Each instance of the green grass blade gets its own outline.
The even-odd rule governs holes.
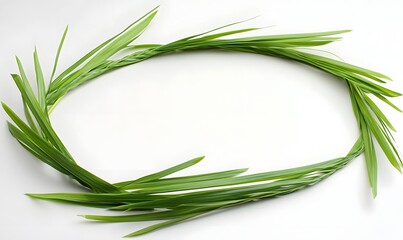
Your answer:
[[[312,33],[308,33],[290,34],[270,35],[258,36],[250,37],[238,38],[234,40],[238,41],[242,41],[246,42],[255,41],[268,41],[285,40],[310,38],[314,38],[328,36],[336,35],[346,33],[352,31],[350,30],[339,30],[337,31],[318,32]]]
[[[140,35],[150,23],[154,17],[157,13],[157,10],[151,12],[146,14],[144,19],[130,29],[129,29],[124,33],[120,36],[115,39],[109,44],[104,48],[99,51],[79,72],[84,72],[100,64],[113,55],[119,51],[124,48]]]
[[[58,193],[36,194],[26,194],[26,195],[36,199],[49,200],[57,200],[69,202],[90,203],[109,203],[107,204],[117,203],[121,204],[127,202],[139,202],[169,199],[173,198],[173,196],[167,195],[158,195],[140,194],[128,192],[110,192],[108,193]]]
[[[55,79],[54,83],[50,88],[51,91],[69,84],[82,74],[103,63],[107,59],[119,51],[124,48],[140,35],[145,29],[153,19],[157,12],[157,8],[155,8],[149,12],[139,19],[132,24],[122,32],[107,41],[102,44],[85,56],[72,66],[73,68],[66,73],[62,73],[63,76],[65,76],[87,60],[89,60],[84,66],[64,79],[59,78]],[[51,104],[59,97],[63,96],[65,92],[60,93],[56,93],[57,97]]]
[[[359,97],[357,97],[357,103],[359,107],[363,117],[372,133],[375,137],[380,146],[391,164],[401,173],[401,164],[402,162],[399,154],[394,146],[392,141],[382,130],[382,129],[372,115],[365,104],[361,96],[363,94],[359,89],[355,88],[355,91]]]
[[[140,20],[141,18],[131,24],[121,32],[110,38],[89,52],[81,58],[71,66],[59,75],[53,82],[54,83],[50,85],[49,90],[53,90],[57,88],[58,87],[57,83],[59,82],[65,77],[86,61],[108,44],[128,30]],[[159,8],[158,7],[158,5],[156,8],[152,9],[149,13],[154,11]]]
[[[28,106],[40,128],[42,132],[51,143],[57,148],[64,153],[69,156],[72,161],[74,161],[67,149],[62,142],[53,129],[50,123],[49,119],[47,115],[43,110],[36,99],[32,89],[28,82],[23,79],[21,79],[19,75],[13,74],[11,75],[17,86],[22,96]]]
[[[80,182],[85,182],[87,187],[91,187],[95,192],[116,192],[120,191],[117,188],[96,176],[74,163],[70,158],[61,152],[56,149],[35,132],[18,117],[6,104],[2,103],[3,108],[9,116],[13,121],[29,139],[31,139],[33,143],[45,152],[49,156],[53,163],[59,166]]]
[[[384,122],[392,131],[396,132],[396,130],[387,118],[379,108],[368,96],[364,94],[364,99],[365,101],[374,113],[378,118],[379,120]]]
[[[39,131],[36,125],[36,124],[33,119],[30,111],[29,108],[24,100],[23,99],[24,110],[24,114],[26,117],[28,123],[31,128],[37,133],[39,133]]]
[[[390,106],[399,112],[403,112],[402,110],[386,98],[383,96],[379,94],[376,93],[372,94]]]
[[[372,190],[372,194],[374,198],[376,197],[377,193],[377,161],[374,146],[372,139],[372,136],[370,131],[367,127],[365,122],[362,118],[361,125],[361,131],[363,134],[364,148],[364,152],[367,169],[369,181]]]
[[[142,183],[138,183],[131,181],[127,181],[114,184],[116,186],[122,189],[128,190],[131,189],[136,189],[145,187],[149,187],[165,185],[184,183],[192,182],[205,181],[209,180],[218,179],[230,178],[238,175],[248,170],[247,167],[243,169],[238,169],[219,172],[210,173],[204,174],[193,175],[181,177],[171,178],[158,179],[148,182]]]
[[[161,185],[156,184],[149,187],[146,184],[142,189],[135,191],[138,193],[159,193],[179,191],[190,190],[195,189],[216,187],[250,183],[280,179],[284,179],[293,178],[297,177],[301,175],[333,167],[345,159],[343,158],[338,158],[332,160],[300,167],[274,171],[266,172],[235,177],[222,179],[216,179],[203,181],[178,183],[177,184]]]
[[[130,237],[139,236],[156,230],[173,225],[196,217],[206,213],[208,211],[204,212],[203,212],[185,215],[171,220],[156,224],[142,229],[124,236],[125,237]]]
[[[137,44],[135,45],[129,45],[124,49],[129,50],[141,50],[146,49],[155,48],[163,46],[162,44]]]
[[[169,175],[184,169],[192,166],[198,163],[205,158],[202,156],[187,161],[185,162],[169,168],[156,173],[151,174],[140,178],[133,181],[128,182],[127,185],[130,185],[136,183],[143,183],[153,181]],[[120,186],[124,188],[126,186]]]
[[[85,219],[97,221],[110,222],[138,222],[145,221],[164,220],[171,219],[176,217],[180,217],[182,215],[189,214],[206,210],[206,207],[183,207],[172,210],[159,211],[147,213],[127,215],[110,216],[96,215],[82,215]],[[211,207],[208,208],[211,209]]]
[[[244,28],[246,29],[241,29],[229,31],[223,32],[218,33],[205,36],[194,39],[193,41],[195,40],[198,42],[208,41],[219,38],[223,37],[237,34],[242,33],[253,31],[255,31],[260,29],[262,28]]]
[[[52,82],[54,76],[57,68],[58,62],[63,45],[68,31],[68,25],[67,25],[63,34],[60,42],[58,48],[54,63],[52,73],[50,78],[50,82]]]
[[[8,128],[13,137],[28,151],[40,160],[66,175],[70,175],[71,174],[64,169],[58,164],[52,161],[46,153],[39,147],[19,129],[12,124],[8,122]]]
[[[33,130],[38,133],[39,133],[39,130],[36,124],[33,119],[30,111],[28,106],[27,105],[26,101],[23,96],[22,99],[24,107],[24,114],[26,118],[28,123]],[[19,69],[20,75],[24,82],[28,82],[24,69],[20,60],[17,56],[16,59],[16,61]]]
[[[199,38],[203,38],[201,37],[206,36],[210,33],[212,33],[222,29],[226,28],[243,23],[244,23],[253,19],[257,17],[253,17],[245,20],[244,20],[228,24],[215,28],[211,30],[207,31],[194,35],[192,35],[188,37],[175,41],[176,42],[183,42],[192,39]]]
[[[347,63],[333,59],[324,57],[318,55],[310,54],[307,53],[309,56],[323,62],[330,63],[335,66],[337,66],[343,69],[344,70],[350,71],[355,73],[369,78],[376,81],[382,82],[382,80],[380,79],[391,80],[391,78],[383,74],[367,69],[360,67]],[[401,95],[396,95],[399,96]]]
[[[40,65],[36,48],[35,47],[34,56],[34,61],[36,77],[37,82],[38,94],[38,102],[41,108],[45,114],[47,114],[46,103],[46,92],[44,78],[42,70]]]

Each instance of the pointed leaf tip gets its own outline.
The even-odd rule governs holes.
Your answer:
[[[204,159],[206,157],[204,156],[200,156],[196,158],[194,158],[200,161]]]
[[[377,195],[377,193],[376,189],[373,188],[372,191],[372,195],[373,199],[375,199]]]

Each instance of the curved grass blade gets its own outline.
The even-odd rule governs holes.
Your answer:
[[[376,93],[372,94],[387,104],[393,108],[397,111],[399,112],[403,112],[402,110],[386,98],[383,96],[379,94]]]
[[[399,154],[394,146],[392,141],[379,125],[370,112],[362,99],[363,94],[359,89],[355,88],[355,91],[359,97],[357,97],[357,104],[359,107],[363,117],[364,117],[367,124],[372,133],[375,137],[377,141],[387,157],[390,163],[401,173],[401,166],[402,162]]]
[[[38,92],[38,101],[39,105],[45,114],[46,112],[47,114],[46,107],[46,92],[44,78],[42,70],[40,65],[36,48],[35,47],[34,56],[34,63],[36,75],[37,84]]]
[[[185,214],[189,214],[197,212],[204,211],[207,209],[211,210],[213,207],[183,207],[173,210],[167,210],[147,213],[130,215],[111,216],[93,215],[80,215],[84,218],[90,220],[108,222],[139,222],[144,221],[165,220],[175,218]]]
[[[55,148],[50,143],[46,141],[40,136],[36,133],[17,116],[6,104],[2,103],[3,108],[9,116],[14,122],[29,139],[31,139],[31,142],[41,149],[52,159],[52,163],[55,164],[69,173],[72,177],[81,182],[86,183],[86,185],[96,192],[115,192],[119,191],[116,187],[110,184],[89,172],[76,164],[67,156]]]
[[[53,83],[56,83],[60,81],[78,67],[104,47],[112,41],[120,36],[127,31],[134,25],[143,18],[150,13],[157,10],[159,6],[157,6],[148,13],[146,14],[141,18],[137,20],[131,24],[122,31],[116,35],[107,40],[92,50],[81,58],[71,66],[68,68],[53,81]],[[49,86],[49,90],[53,90],[59,85],[52,84]]]
[[[396,130],[387,118],[379,108],[367,95],[363,95],[364,99],[367,104],[371,109],[374,114],[376,115],[379,120],[380,121],[384,122],[392,131],[396,132]]]
[[[22,95],[22,99],[24,107],[24,114],[26,118],[28,123],[33,130],[38,133],[39,133],[39,131],[37,125],[34,121],[32,117],[31,113],[24,97]],[[17,57],[16,56],[16,61],[19,69],[20,75],[24,82],[28,82],[26,75],[21,62],[19,58]]]
[[[122,189],[128,190],[131,189],[138,189],[144,187],[148,187],[166,185],[184,183],[203,181],[218,179],[230,178],[238,175],[243,173],[249,169],[245,168],[243,169],[238,169],[219,172],[215,172],[211,173],[194,175],[180,177],[159,179],[144,183],[136,183],[131,181],[127,181],[113,184]]]
[[[70,157],[71,161],[74,161],[67,149],[62,142],[53,129],[50,123],[49,119],[47,115],[43,110],[36,99],[32,89],[28,82],[20,77],[19,75],[15,74],[11,74],[12,77],[21,93],[22,97],[25,101],[33,115],[40,128],[46,139],[50,141],[55,147]],[[4,103],[3,106],[4,108]]]
[[[83,65],[80,69],[63,79],[57,78],[51,86],[49,89],[52,91],[47,93],[51,95],[48,99],[48,105],[52,105],[56,101],[67,93],[69,89],[68,85],[79,79],[79,76],[102,64],[110,57],[127,46],[138,37],[139,37],[155,16],[157,12],[157,8],[155,8],[127,28],[121,33],[104,43],[99,46],[84,57],[84,59],[81,59],[74,65],[75,67],[69,71],[72,71],[82,63],[88,59],[88,62]],[[51,94],[53,90],[57,89],[58,87],[59,89]],[[62,88],[66,90],[61,91]]]
[[[127,185],[119,184],[121,185],[120,187],[124,188],[125,186],[130,185],[136,183],[143,183],[153,181],[164,177],[184,169],[192,166],[198,163],[205,158],[202,156],[187,161],[185,162],[169,168],[156,173],[151,174],[132,181],[127,182]]]
[[[366,163],[369,180],[370,185],[372,190],[372,194],[374,198],[376,197],[377,193],[377,161],[374,146],[372,139],[372,136],[370,130],[368,129],[364,120],[362,120],[361,123],[364,145],[364,152]]]
[[[204,214],[209,211],[205,211],[205,212],[196,213],[185,215],[182,216],[171,220],[156,224],[142,229],[124,236],[125,237],[133,237],[142,235],[159,229],[173,225],[190,219]]]
[[[52,82],[53,78],[57,68],[58,62],[63,45],[68,31],[68,25],[67,25],[63,34],[60,42],[58,48],[54,63],[53,68],[50,79],[50,82]]]

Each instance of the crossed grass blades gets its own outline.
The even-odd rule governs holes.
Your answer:
[[[37,89],[34,91],[27,78],[20,60],[16,58],[20,74],[11,74],[21,94],[26,120],[25,122],[3,102],[3,108],[14,123],[8,122],[9,131],[21,145],[40,160],[62,173],[76,180],[83,187],[84,193],[27,194],[34,198],[121,211],[127,214],[111,216],[83,215],[86,219],[109,222],[128,222],[162,220],[159,223],[126,235],[128,237],[140,235],[215,211],[266,198],[272,198],[291,193],[317,183],[339,170],[363,152],[365,157],[369,181],[374,198],[377,192],[377,158],[374,146],[375,139],[389,161],[400,172],[402,163],[391,133],[396,130],[371,98],[377,98],[401,112],[388,98],[401,96],[401,94],[381,86],[390,79],[385,75],[340,61],[302,51],[304,49],[327,44],[340,39],[338,35],[348,30],[326,32],[229,38],[236,34],[257,30],[259,28],[247,28],[223,32],[223,29],[239,23],[234,23],[166,44],[132,44],[142,33],[157,13],[157,7],[116,35],[92,50],[55,78],[58,61],[68,28],[63,34],[56,57],[47,89],[36,49],[34,55]],[[96,176],[77,164],[60,139],[53,128],[48,115],[59,101],[69,92],[82,84],[107,72],[160,55],[178,52],[198,50],[211,50],[245,52],[283,58],[300,62],[326,72],[346,82],[351,98],[351,102],[360,132],[358,139],[346,156],[310,165],[290,169],[246,175],[240,175],[248,169],[237,169],[226,171],[180,177],[167,177],[174,173],[198,163],[203,157],[196,158],[162,171],[133,180],[112,184]],[[129,53],[117,60],[112,60],[111,57],[122,52]]]

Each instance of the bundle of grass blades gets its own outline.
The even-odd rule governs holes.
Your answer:
[[[259,28],[247,28],[229,31],[222,29],[239,23],[231,24],[206,32],[188,37],[166,44],[148,44],[136,45],[132,42],[139,37],[157,13],[157,9],[153,9],[115,36],[109,39],[85,55],[55,78],[56,67],[67,32],[67,28],[62,37],[56,56],[48,88],[45,87],[45,82],[36,50],[34,54],[34,62],[36,74],[36,90],[30,85],[21,63],[17,57],[19,74],[11,74],[21,94],[26,121],[23,120],[3,102],[3,107],[12,121],[8,123],[9,131],[22,146],[40,160],[73,179],[83,187],[83,193],[26,194],[31,197],[41,199],[125,212],[125,214],[111,216],[95,215],[83,215],[86,219],[109,222],[129,222],[161,220],[159,223],[126,235],[127,237],[140,235],[215,211],[263,199],[276,197],[291,193],[317,183],[338,171],[358,156],[364,152],[370,185],[375,198],[377,187],[377,160],[374,145],[376,140],[389,161],[400,172],[402,163],[390,131],[396,131],[386,117],[370,97],[377,98],[401,112],[388,98],[396,97],[402,95],[383,86],[389,78],[385,75],[340,61],[306,52],[301,49],[328,44],[339,39],[338,35],[349,31],[340,31],[233,38],[235,34],[254,31]],[[81,85],[107,72],[161,55],[187,51],[208,50],[244,52],[282,58],[303,63],[328,73],[347,83],[353,110],[358,123],[360,135],[350,150],[345,156],[314,164],[295,168],[247,175],[241,175],[248,169],[237,169],[212,173],[179,177],[168,176],[200,162],[204,157],[196,158],[167,169],[137,179],[112,184],[96,176],[79,165],[73,158],[53,128],[48,115],[56,105],[67,93]],[[110,58],[121,52],[129,53],[119,59]]]

